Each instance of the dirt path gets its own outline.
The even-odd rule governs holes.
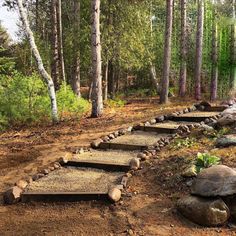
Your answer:
[[[125,235],[236,235],[233,231],[225,227],[221,229],[215,228],[202,228],[188,222],[177,214],[174,209],[174,205],[177,199],[188,191],[184,180],[180,176],[181,167],[185,161],[184,156],[194,155],[198,151],[210,148],[209,143],[202,142],[195,148],[178,151],[171,150],[170,147],[165,148],[156,159],[145,163],[142,170],[135,172],[130,184],[131,187],[127,189],[128,195],[115,205],[102,202],[58,203],[43,203],[20,204],[9,206],[0,205],[0,235]],[[79,125],[73,122],[53,127],[42,127],[6,132],[0,136],[0,188],[2,192],[21,177],[34,173],[36,169],[56,159],[61,155],[74,150],[78,147],[88,145],[94,139],[104,134],[104,129],[108,133],[119,128],[124,124],[132,123],[151,118],[164,113],[168,113],[172,110],[177,110],[187,106],[187,103],[176,103],[163,108],[151,102],[133,103],[115,111],[106,110],[104,117],[96,120],[83,118]]]

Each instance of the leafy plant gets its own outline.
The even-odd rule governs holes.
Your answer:
[[[211,166],[220,164],[221,159],[219,157],[212,155],[208,153],[198,153],[197,155],[196,164],[195,162],[196,170],[199,173],[202,169],[207,168]]]
[[[111,99],[107,100],[107,103],[106,103],[108,107],[113,108],[119,107],[123,107],[126,103],[126,101],[118,98],[114,98],[116,99]]]
[[[195,144],[196,140],[195,138],[190,138],[188,137],[184,139],[176,139],[174,143],[172,145],[173,148],[178,150],[179,149],[183,148],[184,147],[188,148],[193,146]]]

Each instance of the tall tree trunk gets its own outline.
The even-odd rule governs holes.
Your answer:
[[[80,47],[79,41],[80,35],[80,0],[74,0],[74,23],[73,42],[74,54],[73,65],[72,84],[72,88],[75,94],[79,97],[81,97],[80,86],[80,51],[79,47]]]
[[[164,57],[163,74],[161,82],[161,88],[160,99],[160,103],[166,103],[168,102],[169,84],[170,64],[171,58],[171,42],[172,30],[173,4],[173,0],[166,0],[166,27],[165,40]]]
[[[51,8],[52,26],[52,36],[51,40],[52,46],[52,54],[51,70],[51,74],[55,87],[56,90],[58,90],[60,86],[59,71],[59,54],[58,49],[59,51],[58,33],[58,29],[57,24],[58,26],[57,15],[57,9],[56,4],[57,6],[57,0],[51,0]]]
[[[203,40],[203,35],[204,17],[204,1],[202,0],[198,0],[198,10],[197,25],[196,44],[196,54],[195,73],[195,98],[198,100],[202,99],[201,98],[201,76],[202,62],[202,58]]]
[[[61,0],[57,0],[57,20],[58,24],[57,25],[58,29],[57,30],[58,34],[59,50],[59,61],[61,73],[61,77],[62,81],[66,82],[65,69],[64,60],[63,43],[62,26],[62,15],[61,8],[62,10]]]
[[[218,78],[218,41],[217,36],[218,38],[218,32],[216,20],[216,10],[214,5],[213,7],[213,14],[212,31],[212,66],[211,83],[211,93],[210,97],[212,101],[216,100],[217,96]]]
[[[101,57],[101,53],[100,32],[100,0],[92,0],[92,72],[93,76],[92,95],[92,110],[91,117],[98,117],[102,115],[103,109],[102,85],[102,73],[101,62],[102,64]]]
[[[152,63],[154,62],[151,62],[150,67],[150,71],[152,82],[156,91],[157,94],[159,94],[160,90],[159,85],[156,74],[156,69],[154,64]],[[152,48],[153,46],[153,24],[152,20],[153,22],[152,16],[153,16],[152,12],[154,11],[152,11],[153,5],[151,0],[150,15],[150,26],[151,34]]]
[[[231,89],[234,90],[236,89],[236,25],[234,22],[231,26],[231,70],[230,77]],[[232,0],[232,17],[234,21],[236,17],[235,14],[235,0]]]
[[[105,67],[104,80],[104,101],[107,101],[108,97],[108,78],[109,66],[109,62],[107,59]]]
[[[186,39],[187,35],[186,31],[187,21],[187,17],[186,4],[187,0],[180,0],[181,12],[181,28],[180,47],[180,68],[179,87],[179,95],[182,97],[184,97],[186,93],[186,84],[187,66],[187,50]]]
[[[53,81],[52,79],[45,69],[39,52],[35,43],[33,33],[30,28],[26,12],[23,6],[22,0],[17,0],[17,4],[19,9],[19,13],[26,32],[26,34],[29,40],[30,46],[34,56],[35,57],[39,72],[42,77],[44,81],[47,85],[50,99],[51,103],[51,107],[52,117],[53,122],[58,122],[58,115],[56,97],[55,90]]]

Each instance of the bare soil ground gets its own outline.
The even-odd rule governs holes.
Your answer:
[[[96,201],[73,203],[35,203],[7,206],[0,202],[0,235],[103,235],[230,235],[236,235],[234,231],[226,226],[219,228],[203,228],[189,222],[177,214],[174,207],[176,200],[189,191],[185,180],[180,175],[184,164],[194,157],[198,151],[210,150],[214,148],[212,140],[199,136],[195,145],[190,148],[175,149],[172,145],[167,147],[154,159],[145,163],[143,169],[134,173],[129,183],[126,196],[118,203],[113,205],[107,202],[100,202]],[[90,119],[85,117],[79,122],[68,122],[55,126],[46,126],[26,128],[6,132],[1,134],[0,139],[0,192],[4,191],[22,177],[33,174],[40,168],[81,146],[86,146],[93,140],[122,126],[126,127],[130,124],[149,119],[158,115],[168,113],[173,110],[177,110],[190,105],[191,101],[176,101],[164,107],[157,104],[155,100],[139,101],[135,100],[130,104],[114,110],[106,109],[104,117],[97,119]],[[235,155],[236,147],[220,150],[213,150],[222,157],[225,164],[236,167]]]

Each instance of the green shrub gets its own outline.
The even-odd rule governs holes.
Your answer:
[[[123,100],[118,98],[114,98],[116,99],[108,99],[106,103],[107,106],[111,108],[123,107],[126,103],[127,102]]]
[[[0,129],[3,129],[9,125],[13,124],[17,125],[22,124],[29,124],[37,122],[47,121],[51,120],[50,116],[51,116],[50,100],[48,94],[47,88],[38,75],[34,74],[30,76],[24,76],[20,73],[16,73],[12,76],[2,76],[0,83]],[[60,118],[73,117],[78,117],[86,111],[87,111],[90,105],[87,101],[81,98],[79,100],[74,94],[72,90],[69,86],[62,85],[60,90],[57,93],[57,97],[58,109]]]
[[[221,159],[219,157],[206,153],[198,153],[197,156],[196,163],[195,161],[196,171],[199,173],[202,169],[207,168],[211,166],[220,164]]]
[[[190,138],[188,137],[184,139],[179,138],[174,141],[171,146],[174,149],[178,150],[185,147],[187,148],[191,147],[196,143],[196,139],[194,138]]]
[[[90,105],[88,101],[82,98],[78,98],[73,92],[70,86],[63,84],[60,89],[57,93],[57,100],[59,115],[61,119],[69,118],[74,117],[72,118],[79,117],[85,112],[87,112],[90,107]]]

